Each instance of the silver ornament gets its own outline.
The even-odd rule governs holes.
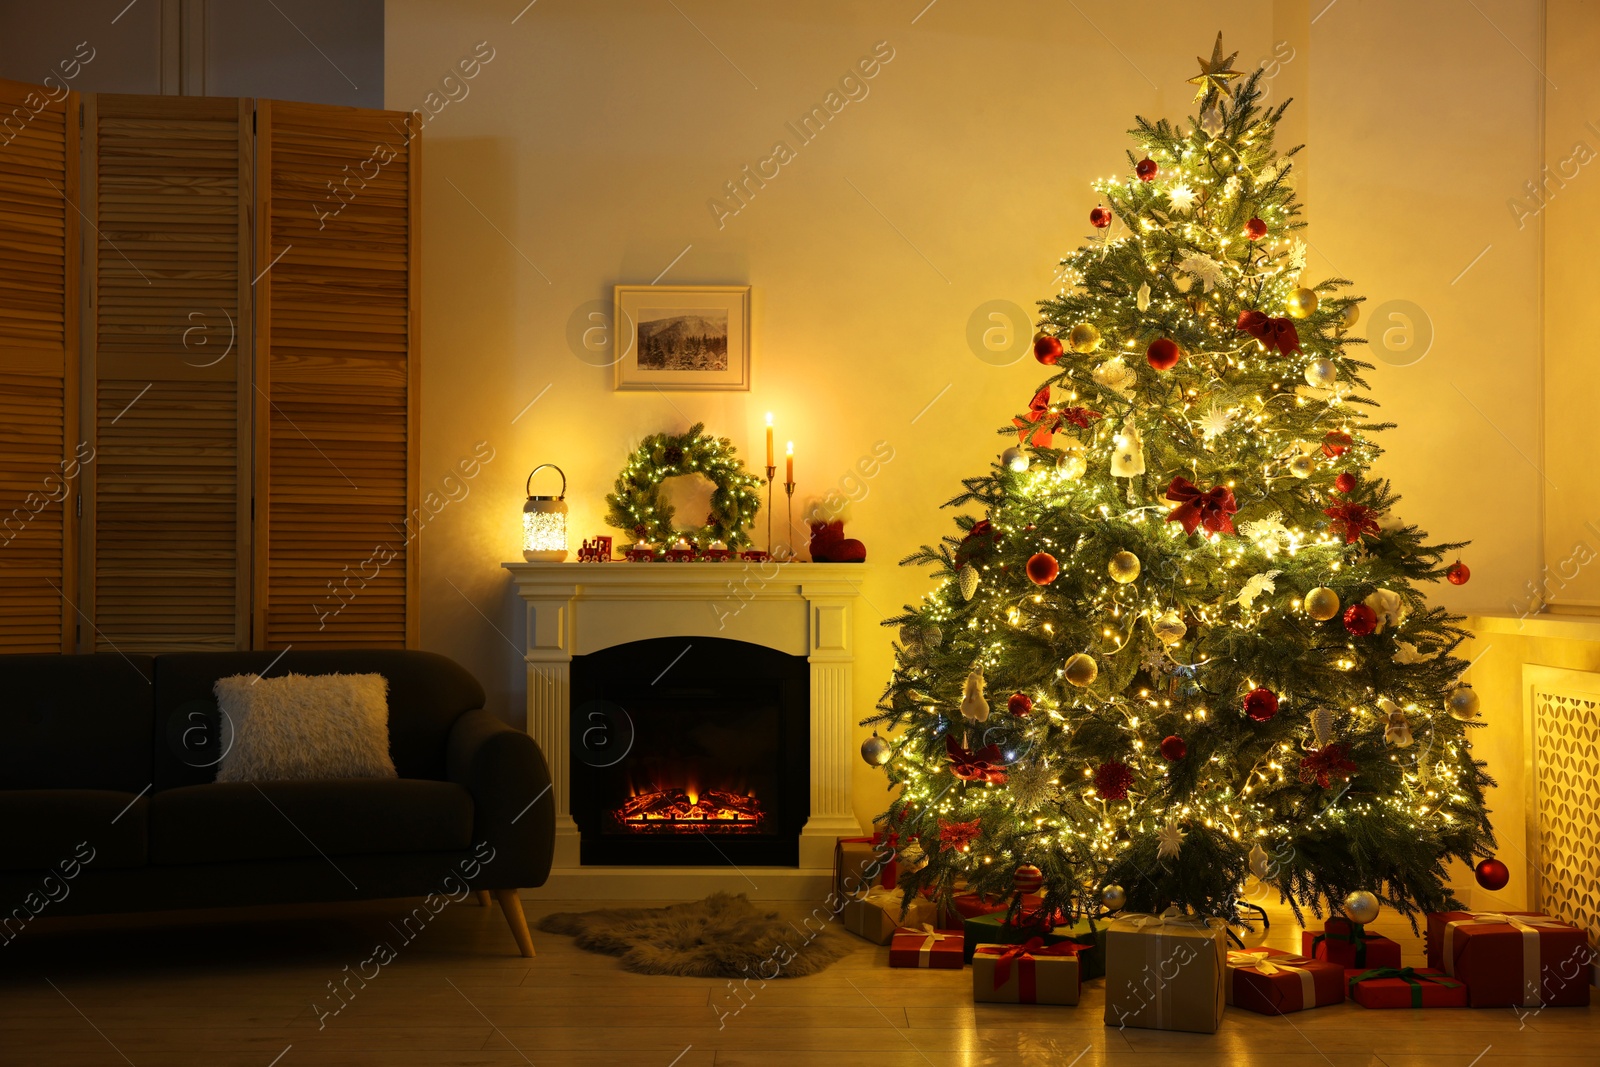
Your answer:
[[[1030,461],[1028,455],[1020,449],[1015,447],[1010,447],[1003,451],[1000,458],[1003,466],[1012,471],[1019,473],[1024,472],[1028,469]]]
[[[1106,886],[1102,889],[1101,900],[1103,906],[1110,911],[1119,911],[1127,905],[1127,893],[1121,885],[1112,884]]]
[[[898,635],[901,646],[909,655],[917,656],[922,654],[926,651],[923,628],[919,623],[909,622],[901,625],[898,630]]]
[[[1480,713],[1480,701],[1478,696],[1469,685],[1462,685],[1450,693],[1445,702],[1451,717],[1463,722],[1475,719]]]
[[[1376,919],[1380,911],[1380,904],[1376,895],[1363,889],[1351,893],[1346,897],[1342,909],[1346,918],[1359,925],[1369,924]]]
[[[979,585],[979,574],[976,568],[970,563],[962,566],[958,573],[959,588],[964,600],[971,600]]]
[[[1337,381],[1337,369],[1332,360],[1325,358],[1319,358],[1310,362],[1305,369],[1304,374],[1305,379],[1310,386],[1317,388],[1329,388]]]
[[[892,753],[890,744],[874,732],[868,739],[864,740],[860,748],[862,758],[869,765],[876,767],[885,765],[891,757]]]

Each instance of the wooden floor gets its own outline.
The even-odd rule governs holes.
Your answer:
[[[1230,1009],[1216,1036],[1105,1028],[1101,982],[1089,984],[1077,1008],[973,1005],[969,972],[888,969],[886,951],[841,933],[857,950],[819,975],[753,985],[740,1001],[723,980],[644,977],[622,971],[613,959],[577,950],[567,938],[535,932],[538,957],[521,959],[498,910],[467,903],[448,907],[408,944],[389,924],[408,909],[394,903],[239,922],[82,930],[36,927],[0,950],[0,1065],[83,1067],[313,1067],[317,1065],[500,1067],[625,1064],[646,1067],[951,1067],[1057,1065],[1331,1067],[1595,1067],[1600,1064],[1600,1009],[1552,1009],[1521,1019],[1512,1009],[1378,1012],[1348,1004],[1274,1019]],[[327,985],[359,969],[379,940],[396,945],[397,956],[339,1009]],[[1409,963],[1421,964],[1421,945],[1406,926],[1379,922],[1378,928],[1403,942]],[[1285,913],[1258,942],[1295,948],[1298,933]],[[602,906],[602,902],[529,902],[530,923],[548,911]]]

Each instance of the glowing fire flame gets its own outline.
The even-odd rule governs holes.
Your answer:
[[[723,832],[755,831],[767,816],[754,794],[730,789],[704,788],[693,782],[681,786],[662,787],[654,785],[634,789],[629,799],[611,813],[615,821],[630,830],[656,832],[692,831],[713,828]]]

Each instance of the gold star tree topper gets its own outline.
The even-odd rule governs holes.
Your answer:
[[[1238,55],[1237,51],[1223,58],[1222,34],[1219,30],[1210,61],[1196,56],[1201,70],[1200,74],[1187,80],[1198,87],[1196,101],[1203,100],[1209,91],[1214,88],[1225,95],[1231,96],[1230,80],[1241,76],[1241,72],[1231,69],[1231,65]]]

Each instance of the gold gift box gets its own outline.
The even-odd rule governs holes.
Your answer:
[[[1220,920],[1206,920],[1169,911],[1162,916],[1136,915],[1120,917],[1108,926],[1106,936],[1106,1025],[1214,1034],[1225,1009],[1227,981],[1225,928]]]

